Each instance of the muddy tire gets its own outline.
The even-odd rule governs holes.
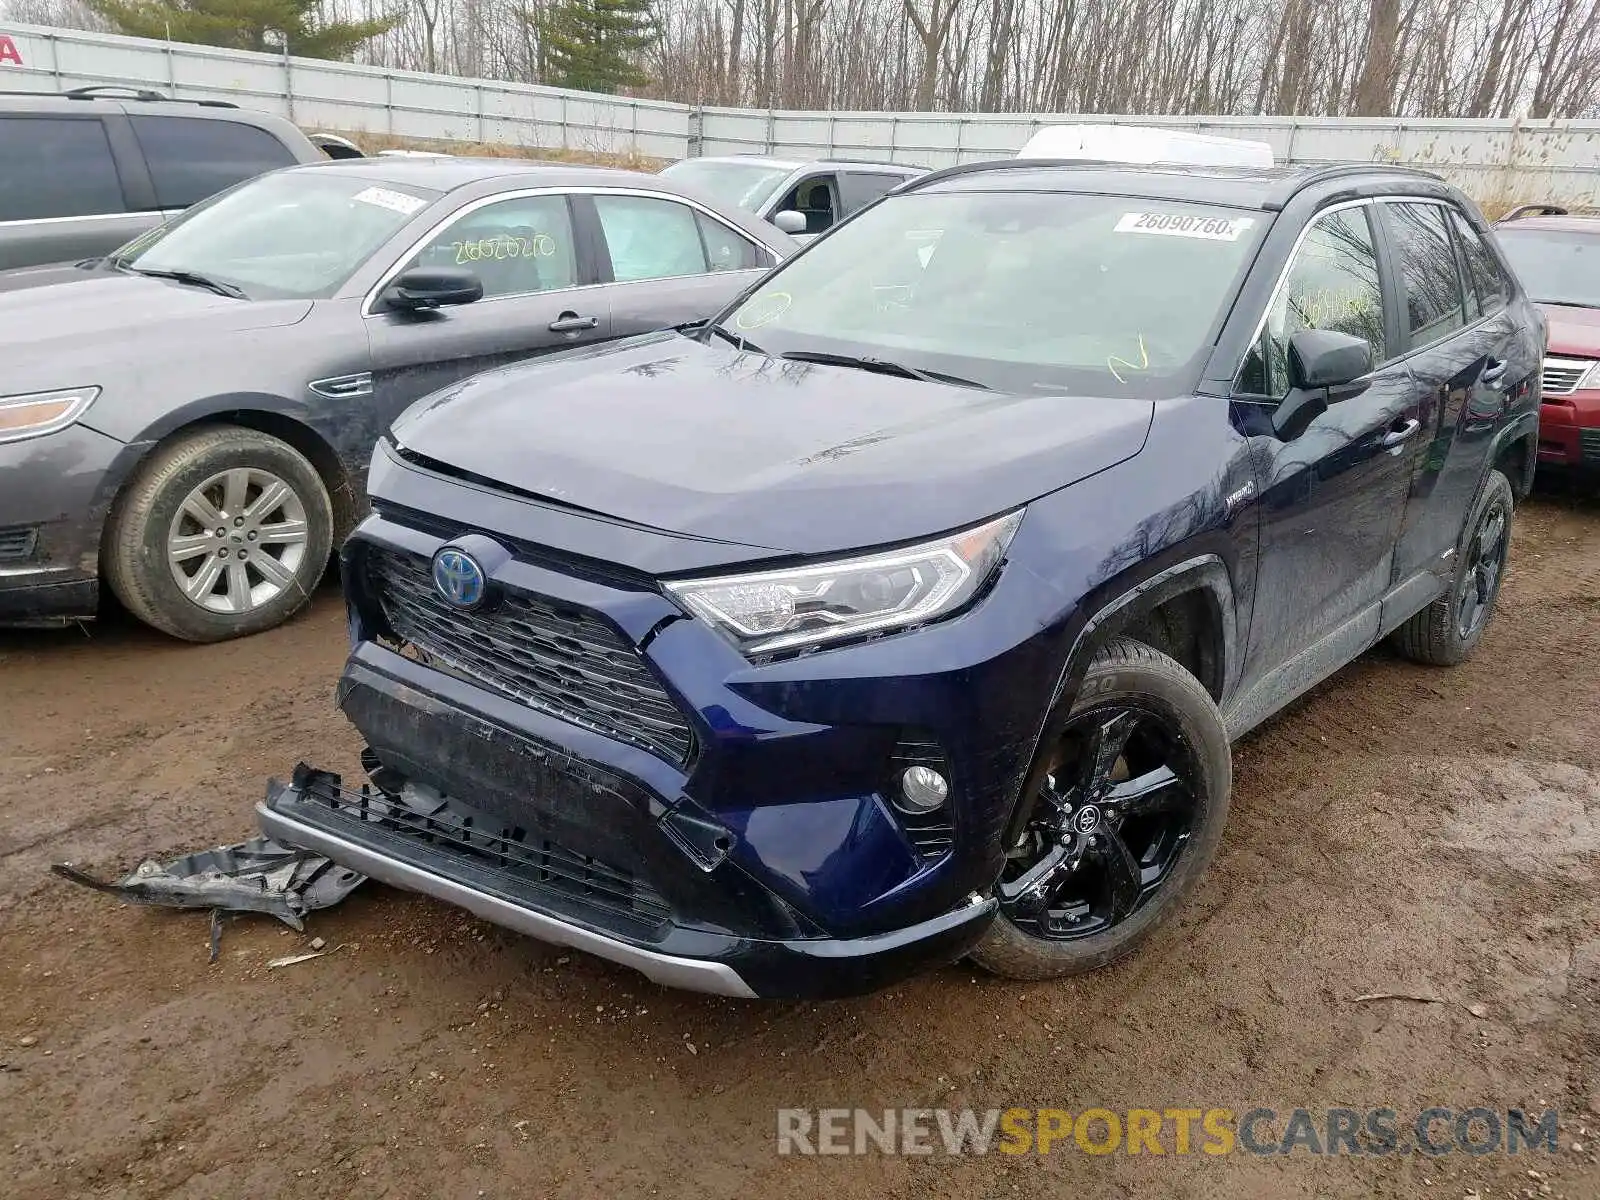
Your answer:
[[[102,569],[117,598],[136,617],[163,632],[192,642],[214,642],[251,634],[276,626],[306,606],[329,561],[333,527],[332,506],[325,486],[312,464],[288,443],[255,430],[228,426],[202,429],[154,450],[114,505],[103,546]]]
[[[1401,625],[1392,636],[1392,643],[1403,656],[1424,665],[1457,666],[1472,656],[1489,625],[1504,575],[1515,500],[1512,485],[1498,468],[1489,472],[1467,525],[1468,535],[1457,553],[1456,572],[1449,591]]]
[[[1002,909],[970,957],[1001,977],[1035,980],[1067,976],[1099,968],[1130,952],[1178,909],[1214,857],[1226,822],[1231,788],[1231,748],[1215,702],[1197,679],[1170,657],[1142,643],[1116,639],[1091,664],[1066,717],[1062,737],[1041,752],[1027,784],[1036,798],[1032,816],[997,885]],[[1042,876],[1036,875],[1058,853],[1063,864]]]

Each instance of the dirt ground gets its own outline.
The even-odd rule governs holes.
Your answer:
[[[68,860],[103,873],[247,836],[265,779],[303,758],[354,773],[357,742],[330,703],[345,638],[337,593],[327,586],[304,619],[240,644],[190,648],[116,619],[82,631],[0,635],[0,1194],[17,1199],[76,1196],[287,1197],[1004,1197],[1042,1193],[1099,1197],[1600,1197],[1600,592],[1600,500],[1546,490],[1520,510],[1501,610],[1476,661],[1453,671],[1418,669],[1377,650],[1238,746],[1233,817],[1219,858],[1184,915],[1130,961],[1063,985],[1015,985],[951,967],[869,999],[825,1004],[746,1003],[667,992],[611,965],[511,936],[437,903],[370,884],[297,935],[264,918],[229,924],[218,963],[208,966],[206,915],[130,908],[47,875],[49,863]],[[1409,1115],[1432,1105],[1561,1110],[1558,1154],[1286,1158],[1057,1153],[1041,1158],[778,1157],[775,1112],[781,1107],[1011,1106],[1392,1108]],[[278,971],[266,964],[315,937],[337,951]],[[1354,999],[1397,991],[1438,1001]]]

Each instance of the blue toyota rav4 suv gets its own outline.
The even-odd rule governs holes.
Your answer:
[[[1513,502],[1532,482],[1543,328],[1470,201],[1432,176],[1377,166],[1244,172],[1012,161],[938,171],[901,188],[766,276],[714,322],[483,374],[413,405],[374,453],[371,514],[343,551],[353,647],[337,697],[370,746],[362,787],[304,765],[261,806],[265,830],[389,882],[454,901],[493,921],[629,965],[662,982],[736,996],[823,996],[865,991],[963,954],[1006,976],[1048,978],[1110,962],[1171,916],[1216,852],[1230,801],[1230,742],[1384,637],[1421,663],[1459,663],[1484,636],[1506,561]]]

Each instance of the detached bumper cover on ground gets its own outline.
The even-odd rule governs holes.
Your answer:
[[[372,878],[460,905],[483,918],[550,943],[579,949],[636,969],[657,983],[726,996],[839,996],[876,989],[938,961],[953,961],[969,948],[993,917],[995,901],[978,899],[936,919],[892,933],[845,940],[822,937],[763,938],[721,927],[701,914],[686,914],[628,871],[572,851],[550,837],[558,816],[532,829],[526,812],[518,824],[407,781],[395,793],[368,784],[355,791],[343,786],[340,776],[301,765],[288,785],[273,781],[258,812],[263,829],[277,839],[321,853]],[[724,878],[706,881],[712,887],[748,888],[731,865],[721,864]]]

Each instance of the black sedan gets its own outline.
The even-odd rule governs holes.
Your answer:
[[[411,402],[459,379],[528,357],[706,318],[797,245],[749,213],[719,210],[657,176],[522,160],[355,159],[290,168],[240,184],[96,263],[0,275],[0,624],[58,624],[94,616],[102,577],[126,608],[177,638],[210,642],[273,627],[302,607],[336,544],[365,509],[364,473],[376,437]]]

